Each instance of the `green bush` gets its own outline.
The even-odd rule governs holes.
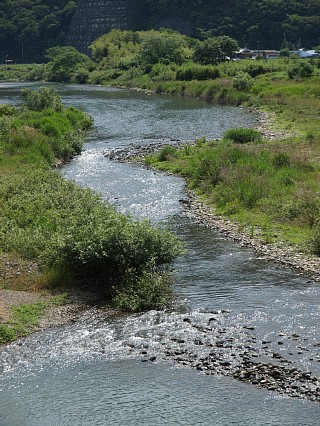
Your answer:
[[[292,201],[286,208],[285,214],[289,219],[294,221],[302,225],[306,225],[311,228],[316,227],[320,217],[320,200],[318,194],[314,191],[307,188],[300,188],[294,192],[294,196]],[[316,244],[317,234],[315,232],[315,239],[314,243]]]
[[[88,82],[89,76],[89,72],[87,69],[83,68],[78,68],[73,74],[71,80],[78,84],[84,84]]]
[[[129,81],[133,80],[142,76],[142,70],[138,67],[133,66],[126,71],[122,72],[122,74],[118,77],[118,81]]]
[[[313,76],[314,72],[314,68],[312,64],[308,62],[304,61],[305,62],[299,62],[288,69],[287,74],[288,72],[288,77],[291,79],[300,79],[309,78]]]
[[[247,209],[252,209],[257,205],[258,201],[267,196],[270,192],[268,180],[263,176],[256,174],[249,165],[240,165],[228,168],[228,176],[225,176],[223,180],[216,189],[217,201],[217,205],[222,209],[230,203],[237,201],[239,205]]]
[[[206,80],[219,78],[221,76],[220,71],[217,67],[208,65],[193,64],[189,65],[182,66],[177,69],[177,74],[176,79],[181,81],[202,80]]]
[[[11,328],[6,325],[2,324],[0,324],[0,345],[3,344],[10,342],[16,339],[16,332]]]
[[[313,232],[313,236],[309,239],[309,245],[311,253],[317,256],[320,256],[320,229],[319,225],[317,226],[316,226]]]
[[[277,168],[289,167],[291,162],[289,157],[288,154],[284,153],[278,153],[274,155],[273,162],[274,167]]]
[[[160,63],[158,63],[154,65],[153,66],[150,73],[150,78],[155,81],[171,81],[176,79],[176,73],[174,70],[172,65],[167,65]]]
[[[54,52],[51,52],[52,60],[48,63],[46,67],[46,71],[47,77],[49,81],[69,82],[77,78],[81,80],[85,79],[88,72],[94,69],[95,65],[89,57],[79,52],[75,49],[69,46],[64,47],[57,47],[51,49],[58,49]]]
[[[254,129],[242,128],[238,128],[236,129],[231,129],[225,132],[224,135],[224,139],[232,141],[234,143],[244,144],[245,143],[256,143],[260,142],[262,138],[262,133]]]
[[[162,161],[161,162],[165,161],[171,156],[175,156],[177,152],[177,148],[173,146],[169,145],[167,145],[162,148],[157,156],[158,161]]]
[[[5,104],[1,104],[0,107],[0,117],[8,116],[6,117],[8,117],[16,115],[18,110],[17,109],[16,107],[11,105]]]
[[[129,217],[116,212],[114,208],[90,191],[77,187],[74,183],[64,180],[57,174],[49,171],[35,172],[28,170],[18,176],[8,176],[0,179],[0,202],[2,206],[0,213],[0,245],[4,251],[14,251],[29,259],[36,259],[44,270],[51,269],[61,272],[57,278],[64,274],[72,277],[73,281],[100,291],[110,298],[119,293],[117,289],[121,289],[121,295],[130,282],[130,289],[135,282],[138,287],[152,273],[165,281],[166,266],[181,252],[181,245],[168,231],[152,227],[150,223],[135,221]],[[154,300],[155,305],[159,302]]]
[[[270,70],[264,66],[260,64],[251,64],[245,68],[245,72],[246,72],[253,78],[257,77],[259,75],[267,73]]]
[[[239,71],[234,77],[233,82],[233,88],[239,91],[248,92],[251,88],[253,85],[254,80],[253,79],[248,73],[243,71]]]
[[[138,278],[126,283],[119,288],[115,289],[114,303],[119,309],[127,311],[140,311],[150,309],[161,309],[166,306],[171,302],[173,296],[172,291],[172,277],[169,272],[166,272],[161,275],[155,273],[151,271],[148,271]]]
[[[24,88],[21,90],[20,94],[23,100],[23,105],[29,109],[35,111],[41,111],[45,109],[53,109],[54,111],[61,112],[63,108],[60,96],[56,92],[53,88],[47,88],[43,87],[38,91],[31,91],[30,89]]]
[[[91,127],[93,122],[90,116],[83,112],[72,108],[63,109],[63,113],[55,111],[49,108],[38,111],[23,109],[12,118],[10,119],[6,117],[0,118],[0,137],[2,141],[5,152],[10,155],[19,154],[24,154],[24,162],[28,162],[31,164],[38,158],[37,163],[40,164],[44,159],[47,164],[52,165],[55,161],[55,157],[62,160],[69,160],[73,156],[80,153],[83,143],[83,132]],[[37,101],[35,105],[40,105]]]

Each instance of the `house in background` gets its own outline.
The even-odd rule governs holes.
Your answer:
[[[263,49],[257,50],[251,50],[247,48],[241,48],[237,53],[237,58],[240,59],[276,59],[280,57],[280,51],[274,50]]]
[[[252,59],[259,59],[257,58],[266,59],[278,59],[280,56],[280,51],[274,50],[269,50],[266,49],[262,50],[253,50],[252,53]]]
[[[247,48],[241,48],[236,54],[238,59],[251,59],[252,57],[252,50],[251,50]]]

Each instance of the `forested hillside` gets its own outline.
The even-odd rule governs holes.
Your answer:
[[[192,1],[182,0],[134,0],[132,4],[132,19],[137,27],[142,27],[147,20],[149,28],[162,23],[171,22],[179,27],[185,25],[185,29],[192,35],[198,37],[208,30],[212,36],[227,35],[237,39],[240,45],[256,49],[258,40],[263,48],[269,48],[280,49],[284,39],[295,46],[310,47],[320,44],[320,0],[223,0],[196,0]],[[177,17],[184,18],[179,20],[175,19]]]
[[[48,47],[63,44],[72,17],[76,8],[76,2],[67,0],[0,0],[0,43],[1,63],[8,59],[17,62],[35,62],[43,61],[44,57],[44,52]]]
[[[218,0],[132,0],[128,2],[129,25],[130,29],[146,29],[164,27],[171,27],[194,37],[216,36],[225,34],[236,39],[241,46],[247,46],[253,49],[258,47],[280,49],[284,41],[288,43],[288,47],[305,47],[310,48],[320,45],[320,0],[226,0],[222,2]],[[2,55],[2,62],[6,59],[12,59],[18,62],[43,61],[45,48],[63,43],[76,7],[77,0],[0,0],[0,51]]]

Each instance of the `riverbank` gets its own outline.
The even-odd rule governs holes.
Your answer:
[[[302,274],[306,274],[311,280],[320,281],[320,258],[318,256],[303,252],[296,247],[282,242],[267,243],[264,230],[256,226],[253,234],[251,225],[245,225],[220,214],[216,214],[214,207],[210,206],[199,197],[194,190],[186,187],[186,198],[180,201],[184,204],[185,213],[203,225],[216,230],[227,238],[232,240],[238,243],[242,246],[250,248],[260,256],[269,261],[277,263],[283,267],[293,269]],[[160,143],[140,146],[142,145],[133,146],[126,148],[113,149],[106,151],[104,155],[111,160],[123,162],[131,162],[138,163],[148,168],[159,169],[156,167],[146,165],[146,158],[159,153],[164,145]],[[250,110],[259,116],[256,128],[262,135],[265,141],[271,142],[285,140],[299,136],[298,132],[277,129],[277,119],[275,113],[262,111],[256,108]],[[187,141],[173,140],[166,144],[178,149],[196,145],[196,141]]]
[[[5,341],[5,335],[0,326],[0,344],[7,344],[11,341],[39,331],[54,327],[58,327],[70,324],[77,321],[85,311],[91,310],[94,312],[103,311],[106,316],[110,318],[118,314],[118,311],[107,304],[101,305],[101,298],[99,294],[74,287],[70,287],[58,289],[52,289],[46,288],[45,282],[41,282],[41,273],[36,262],[32,261],[26,261],[16,256],[1,253],[0,256],[0,275],[1,279],[0,294],[0,325],[7,327],[6,331],[15,330],[16,336],[12,335]]]
[[[274,328],[275,334],[279,333],[279,337],[272,335],[271,337],[261,334],[255,318],[249,318],[239,322],[232,312],[228,321],[227,317],[228,313],[222,310],[219,312],[209,311],[210,307],[202,317],[200,324],[194,312],[187,314],[181,314],[181,310],[176,309],[172,314],[175,321],[178,316],[181,324],[182,334],[173,334],[166,331],[161,338],[161,348],[141,344],[141,334],[135,334],[140,338],[127,340],[123,348],[134,355],[139,353],[137,358],[144,362],[162,361],[164,350],[166,359],[187,367],[196,369],[206,374],[225,375],[261,387],[281,393],[287,396],[306,398],[317,401],[319,397],[317,389],[319,381],[315,375],[308,374],[301,365],[291,363],[297,361],[299,346],[306,348],[308,356],[317,359],[317,348],[311,346],[319,342],[311,338],[305,343],[305,334],[299,338],[294,332],[299,329]],[[99,316],[104,324],[110,312],[108,311],[102,313],[100,308],[93,307],[89,304],[83,304],[83,311],[71,312],[67,323],[78,322],[74,326],[61,330],[55,330],[48,335],[72,334],[81,327],[86,327],[84,320],[88,315],[94,323]],[[140,317],[145,323],[148,330],[152,329],[152,322],[144,321],[153,315],[159,319],[158,323],[165,328],[165,318],[168,312],[161,312],[151,311],[143,315],[129,316],[128,321],[129,327],[136,318]],[[14,352],[16,348],[26,347],[37,338],[41,346],[43,338],[43,333],[18,342],[9,347],[7,353]],[[51,321],[59,317],[64,317],[65,304],[60,310],[53,309],[52,317],[48,319],[49,325],[60,325]],[[104,333],[99,333],[101,337],[101,356],[109,343]],[[190,197],[184,197],[181,201],[187,209],[196,202]],[[82,333],[84,347],[92,340],[92,336]],[[291,357],[289,345],[295,338],[297,343],[293,350],[295,356]],[[170,141],[183,147],[184,143],[180,141]],[[223,306],[223,302],[217,301],[219,309]],[[194,142],[188,142],[192,148]],[[285,292],[285,285],[281,288]],[[112,321],[112,328],[116,322]],[[241,303],[239,309],[243,310]],[[157,149],[162,149],[160,144]],[[23,272],[21,268],[17,272]],[[206,299],[209,293],[205,293]],[[249,294],[244,291],[243,295]],[[48,327],[48,323],[43,326]]]
[[[0,315],[0,345],[32,333],[44,324],[53,325],[69,322],[79,310],[92,301],[96,304],[103,300],[105,304],[111,303],[122,311],[138,311],[166,306],[172,298],[172,280],[168,266],[181,251],[181,244],[172,234],[146,222],[135,220],[119,212],[110,204],[91,191],[63,178],[56,170],[57,165],[68,161],[81,152],[84,134],[93,124],[92,117],[72,107],[67,108],[62,104],[60,96],[51,87],[33,91],[25,88],[21,90],[22,106],[0,105],[1,140],[0,145],[1,166],[0,171],[0,286],[1,292]],[[57,310],[55,306],[64,304],[63,293],[68,295],[70,307]],[[74,300],[74,288],[81,299]],[[37,291],[39,297],[29,294]],[[55,319],[61,315],[61,322]]]
[[[220,215],[215,214],[213,209],[200,200],[194,191],[186,188],[186,198],[182,200],[186,214],[196,220],[203,225],[216,230],[227,238],[253,250],[260,256],[268,260],[279,264],[283,267],[294,269],[309,276],[311,280],[320,281],[320,259],[318,256],[308,255],[298,251],[293,247],[287,246],[283,243],[273,244],[267,244],[263,235],[263,231],[256,229],[254,237],[250,235],[251,229]],[[161,150],[162,145],[154,144],[145,146],[133,146],[128,148],[114,149],[105,152],[105,156],[111,160],[123,162],[131,162],[143,164],[146,156],[157,153]],[[184,143],[180,141],[176,143],[172,141],[171,145],[176,147],[192,146],[195,142],[189,141]],[[273,138],[274,132],[271,133]]]

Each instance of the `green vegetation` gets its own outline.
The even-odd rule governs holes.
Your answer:
[[[0,247],[2,251],[17,254],[25,259],[35,260],[42,272],[42,278],[48,286],[85,286],[89,290],[96,291],[109,300],[114,300],[121,308],[139,310],[154,307],[161,307],[169,301],[171,277],[169,265],[181,251],[180,243],[166,230],[152,227],[148,221],[140,222],[119,213],[113,207],[89,190],[80,188],[70,181],[66,181],[57,173],[50,169],[58,160],[65,161],[81,151],[81,134],[93,124],[89,116],[73,108],[65,108],[56,93],[51,89],[43,88],[38,92],[22,90],[23,104],[20,108],[4,105],[0,109]]]
[[[240,71],[234,76],[233,81],[233,86],[237,91],[248,92],[250,92],[249,91],[253,85],[253,79],[250,74],[244,71]]]
[[[257,40],[261,41],[259,47],[279,49],[283,47],[292,47],[300,42],[302,46],[311,47],[319,44],[320,18],[320,0],[276,0],[249,0],[245,1],[231,0],[224,2],[217,0],[200,0],[187,2],[182,0],[136,0],[130,2],[131,22],[134,29],[148,29],[158,27],[170,26],[177,29],[182,28],[185,32],[194,37],[221,36],[227,35],[239,41],[242,47],[247,46],[253,49],[257,47]]]
[[[16,333],[14,329],[6,325],[2,324],[0,324],[0,345],[15,340],[17,337]]]
[[[320,254],[320,202],[317,189],[319,182],[319,99],[320,61],[285,58],[267,61],[224,61],[227,50],[212,64],[202,58],[196,62],[199,46],[213,43],[233,50],[233,41],[225,38],[210,38],[201,42],[169,30],[136,32],[113,30],[92,44],[94,67],[91,60],[69,48],[53,48],[47,52],[51,60],[42,75],[54,80],[77,81],[77,75],[84,74],[79,81],[150,89],[157,93],[168,93],[194,97],[223,104],[257,106],[276,116],[275,126],[287,134],[284,141],[267,141],[254,129],[231,129],[220,143],[201,140],[195,146],[178,150],[173,147],[164,147],[159,154],[148,160],[152,165],[181,174],[187,178],[190,186],[220,213],[229,216],[267,242],[280,241]],[[22,91],[24,103],[22,109],[6,106],[0,108],[3,170],[16,167],[19,161],[19,174],[6,174],[0,182],[3,207],[0,211],[0,245],[4,250],[17,253],[25,258],[37,260],[49,283],[85,283],[92,288],[96,288],[123,309],[135,310],[161,306],[170,300],[170,276],[168,264],[180,253],[180,245],[169,233],[151,228],[149,223],[137,222],[126,216],[119,216],[112,207],[93,194],[63,180],[48,169],[59,159],[64,161],[81,151],[78,134],[73,126],[81,123],[82,129],[89,128],[90,121],[73,108],[65,109],[54,93],[43,90],[42,94]],[[33,171],[35,163],[39,169],[35,175]]]
[[[69,82],[73,82],[83,84],[87,82],[89,75],[89,71],[92,71],[95,67],[93,62],[85,55],[80,53],[75,49],[71,47],[56,47],[47,50],[47,57],[51,60],[47,66],[44,76],[48,81]]]
[[[254,129],[242,128],[238,128],[240,129],[231,129],[225,132],[224,137],[227,140],[229,140],[235,143],[241,144],[246,143],[254,142],[258,143],[261,142],[262,136],[261,132],[258,131]]]
[[[2,58],[1,63],[7,60],[22,63],[42,62],[44,58],[44,53],[47,48],[57,45],[62,44],[68,31],[71,20],[76,8],[76,1],[68,0],[55,0],[54,2],[50,0],[4,0],[0,2],[0,50],[2,53]]]
[[[314,68],[311,63],[305,62],[300,62],[288,68],[288,75],[290,79],[302,79],[312,77],[314,73]]]
[[[12,64],[14,65],[0,65],[0,81],[9,81],[11,80],[16,81],[39,81],[44,80],[44,76],[45,66],[44,64],[20,65]]]
[[[262,0],[249,0],[245,1],[231,0],[224,2],[217,0],[200,0],[187,2],[182,0],[131,0],[128,4],[128,24],[130,29],[137,30],[149,30],[153,28],[167,27],[179,30],[192,37],[200,39],[228,36],[238,41],[242,47],[247,46],[252,49],[257,48],[258,39],[261,48],[286,49],[299,46],[310,48],[319,46],[320,28],[320,0],[314,0]],[[3,0],[0,4],[0,52],[2,52],[2,63],[6,60],[11,60],[17,63],[43,62],[45,56],[45,49],[64,44],[69,30],[69,26],[76,9],[77,0],[33,0]],[[215,43],[213,45],[215,54],[220,51]]]
[[[63,305],[68,303],[68,297],[64,294],[52,297],[47,300],[31,304],[24,304],[13,307],[11,316],[7,322],[7,324],[0,324],[0,345],[13,341],[20,337],[26,336],[32,332],[39,324],[40,319],[42,318],[47,310],[57,305]]]
[[[313,142],[300,143],[296,140],[291,140],[290,145],[262,140],[260,134],[254,130],[246,129],[232,129],[225,134],[223,141],[198,141],[195,146],[181,149],[167,155],[167,148],[148,158],[148,164],[164,170],[180,174],[186,178],[191,188],[204,198],[206,202],[213,206],[216,212],[232,218],[253,232],[267,243],[280,241],[290,244],[298,245],[300,249],[319,255],[320,207],[320,199],[316,189],[319,183],[319,166],[305,152],[307,148],[313,152]]]

